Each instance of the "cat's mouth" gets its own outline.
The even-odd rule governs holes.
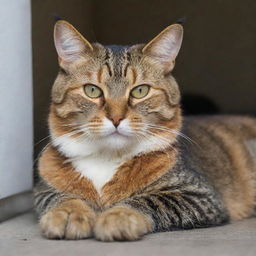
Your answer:
[[[120,137],[118,136],[122,137],[129,137],[127,135],[122,133],[123,132],[118,131],[118,129],[116,129],[116,130],[107,135],[108,136]]]
[[[134,141],[132,137],[117,130],[110,132],[102,137],[103,141],[102,142],[105,148],[106,147],[116,149],[123,149],[134,143]]]
[[[131,133],[132,134],[130,130],[129,129],[125,129],[121,127],[117,126],[119,127],[114,127],[112,126],[111,128],[101,134],[105,137],[109,137],[126,138],[131,137]]]

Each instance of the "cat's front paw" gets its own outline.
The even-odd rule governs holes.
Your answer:
[[[139,212],[127,206],[117,206],[107,210],[100,215],[96,221],[94,229],[94,234],[97,239],[103,241],[126,240],[137,240],[141,238],[145,234],[152,231],[152,225],[150,221],[146,216]]]
[[[41,229],[44,236],[50,239],[81,239],[91,237],[92,233],[93,226],[95,222],[95,213],[89,208],[84,205],[84,203],[79,200],[71,200],[64,203],[57,207],[50,210],[45,214],[41,217],[40,222]]]

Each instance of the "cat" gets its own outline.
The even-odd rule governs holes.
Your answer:
[[[249,217],[255,215],[256,182],[256,120],[250,117],[224,116],[204,116],[183,118],[180,103],[180,91],[177,83],[172,75],[176,57],[180,49],[183,37],[183,27],[179,24],[174,24],[168,27],[147,44],[140,44],[129,47],[117,46],[104,46],[98,43],[91,44],[68,22],[61,20],[56,23],[54,31],[54,40],[58,56],[60,70],[52,88],[52,100],[49,117],[49,126],[51,141],[41,154],[38,165],[40,181],[35,187],[34,201],[42,233],[48,239],[82,239],[92,237],[102,241],[135,240],[142,238],[147,233],[206,227],[221,225],[233,220]]]

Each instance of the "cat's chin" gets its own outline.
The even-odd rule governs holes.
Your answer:
[[[104,143],[106,147],[113,149],[124,149],[128,146],[134,143],[134,142],[133,138],[123,135],[119,133],[116,132],[103,138],[102,143]]]

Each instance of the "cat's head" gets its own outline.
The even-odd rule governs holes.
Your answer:
[[[58,21],[55,26],[54,38],[59,60],[60,70],[52,89],[52,102],[49,120],[50,129],[54,145],[59,147],[64,154],[71,157],[80,156],[101,152],[116,154],[130,153],[134,154],[163,149],[170,146],[175,140],[181,125],[180,100],[180,94],[178,86],[171,73],[182,42],[183,30],[181,25],[175,24],[168,27],[147,44],[143,44],[131,46],[106,46],[96,43],[91,44],[71,25],[65,21]]]

